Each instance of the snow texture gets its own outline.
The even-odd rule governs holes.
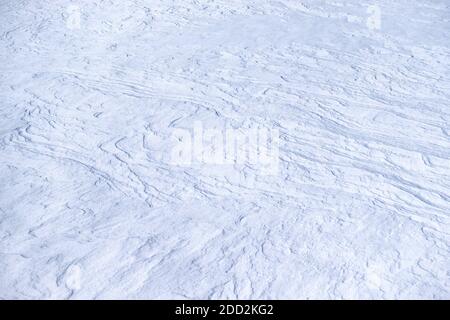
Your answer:
[[[450,298],[450,1],[446,0],[105,0],[4,0],[0,1],[0,294],[0,298],[43,299],[177,298],[204,299],[329,298],[333,299]],[[242,131],[256,126],[279,131],[279,161],[277,174],[263,174],[251,163],[178,165],[171,162],[174,129],[191,130],[196,122],[207,128],[233,127]]]

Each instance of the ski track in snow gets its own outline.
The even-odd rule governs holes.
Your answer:
[[[412,1],[183,0],[9,1],[0,3],[0,271],[0,298],[50,299],[59,298],[223,298],[228,299],[329,298],[450,298],[450,2],[446,0]],[[191,128],[195,120],[210,125],[232,124],[242,128],[251,123],[280,130],[280,161],[278,175],[262,175],[251,165],[182,167],[169,164],[173,128]],[[367,27],[368,8],[374,5],[381,9],[381,29]],[[67,27],[69,5],[78,5],[81,11],[80,29]]]

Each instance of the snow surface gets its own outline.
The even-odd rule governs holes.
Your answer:
[[[367,0],[92,0],[1,0],[0,11],[0,298],[50,299],[59,298],[237,298],[241,299],[316,298],[348,299],[359,298],[450,298],[450,0]],[[170,162],[175,128],[191,129],[197,120],[207,127],[231,125],[242,129],[256,125],[279,130],[279,167],[276,175],[262,174],[252,164],[179,166]]]

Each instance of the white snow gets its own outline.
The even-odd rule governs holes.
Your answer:
[[[42,299],[177,298],[273,299],[284,298],[378,299],[385,298],[450,298],[450,0],[409,1],[371,0],[58,0],[3,0],[0,4],[0,276],[0,298]],[[279,131],[279,162],[276,174],[263,174],[253,163],[176,165],[171,160],[175,129],[191,130],[197,122],[208,128],[232,127],[244,131],[255,126]]]

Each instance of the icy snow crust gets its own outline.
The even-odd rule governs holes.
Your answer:
[[[36,1],[2,0],[0,10],[0,298],[52,299],[57,298],[324,298],[450,298],[450,2],[445,0],[411,1],[182,0]],[[253,124],[280,130],[279,174],[263,175],[250,164],[177,166],[170,163],[173,129],[191,128],[196,120],[210,127],[228,124],[240,129]],[[381,12],[380,27],[367,22],[376,8]],[[79,8],[80,26],[72,19]]]

